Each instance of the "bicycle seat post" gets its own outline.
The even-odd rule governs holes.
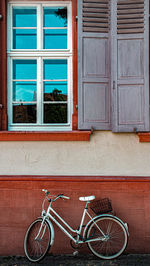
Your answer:
[[[90,202],[91,201],[87,201],[85,205],[85,209],[88,209],[88,205]]]

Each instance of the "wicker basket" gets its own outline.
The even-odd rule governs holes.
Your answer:
[[[96,201],[94,201],[90,203],[90,207],[95,214],[99,214],[111,212],[112,211],[112,207],[111,202],[108,198],[106,198]]]

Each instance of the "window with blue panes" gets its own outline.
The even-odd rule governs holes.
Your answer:
[[[50,2],[32,2],[30,1],[17,3],[10,1],[8,5],[8,119],[9,130],[68,130],[72,128],[71,122],[72,112],[72,65],[71,16],[71,4],[56,1],[57,4],[50,4]]]

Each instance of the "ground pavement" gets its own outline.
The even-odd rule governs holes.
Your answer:
[[[150,254],[146,255],[141,255],[137,254],[139,255],[123,255],[121,256],[117,259],[109,261],[104,260],[100,260],[93,256],[78,255],[78,256],[69,255],[53,256],[49,255],[39,263],[32,263],[28,261],[25,257],[15,256],[4,257],[0,257],[0,266],[26,266],[30,265],[35,266],[73,266],[123,266],[141,266],[139,265],[146,266],[150,266]]]

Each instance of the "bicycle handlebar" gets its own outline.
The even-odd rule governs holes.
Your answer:
[[[66,199],[70,199],[70,197],[66,196],[62,195],[64,194],[60,194],[57,196],[56,197],[53,201],[54,201],[59,198]],[[47,197],[48,196],[50,192],[45,189],[42,189],[43,193],[44,191]]]
[[[70,199],[70,197],[62,195],[62,198],[66,199]]]

